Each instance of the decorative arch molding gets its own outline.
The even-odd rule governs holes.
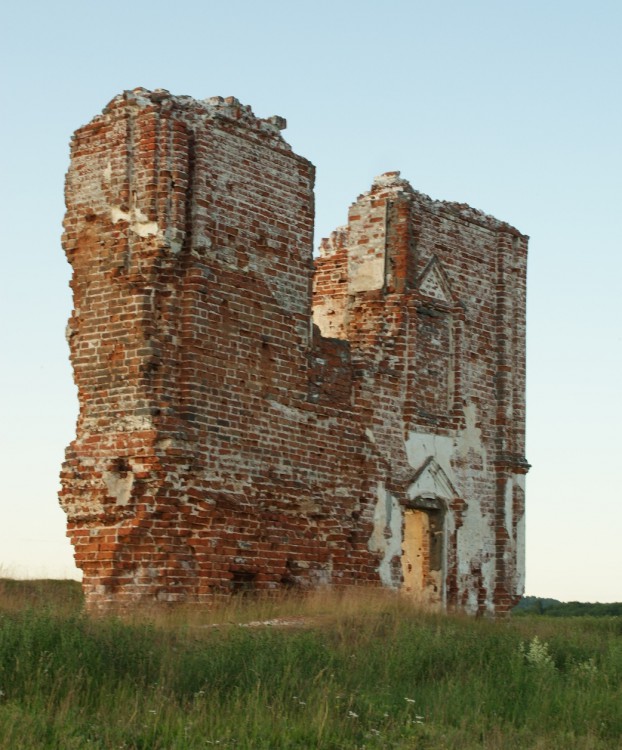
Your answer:
[[[407,482],[405,494],[405,506],[410,507],[419,507],[446,511],[450,501],[459,496],[455,487],[434,456],[430,456]]]

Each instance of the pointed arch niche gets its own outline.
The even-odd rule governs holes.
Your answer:
[[[442,609],[445,604],[445,585],[447,562],[447,515],[451,502],[457,495],[455,489],[445,473],[434,457],[429,457],[417,472],[407,487],[403,520],[402,555],[401,559],[403,580],[402,591],[423,606],[434,609]]]

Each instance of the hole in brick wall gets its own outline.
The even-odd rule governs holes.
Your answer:
[[[232,578],[230,581],[230,589],[233,594],[242,594],[250,592],[255,589],[256,577],[256,573],[248,571],[241,571],[237,570],[232,572]]]
[[[120,474],[125,473],[131,471],[131,467],[128,461],[125,457],[118,457],[114,462],[114,471]]]

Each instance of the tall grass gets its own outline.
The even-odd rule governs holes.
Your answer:
[[[313,595],[303,599],[233,600],[212,610],[138,613],[133,618],[87,617],[74,595],[33,598],[0,585],[0,748],[128,748],[149,750],[209,748],[312,749],[448,748],[609,750],[622,747],[622,622],[620,618],[553,620],[525,617],[507,622],[490,622],[420,613],[403,598],[375,592]],[[237,623],[277,617],[300,618],[287,626],[240,627]]]

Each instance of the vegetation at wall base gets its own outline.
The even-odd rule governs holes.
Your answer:
[[[0,581],[0,749],[77,748],[163,750],[210,748],[362,750],[519,749],[609,750],[622,747],[622,617],[549,618],[525,616],[504,621],[475,620],[458,616],[441,616],[418,611],[402,597],[374,591],[311,594],[305,597],[261,599],[237,597],[212,609],[136,612],[122,617],[86,615],[73,586],[53,584],[40,583],[36,597],[27,588]]]

